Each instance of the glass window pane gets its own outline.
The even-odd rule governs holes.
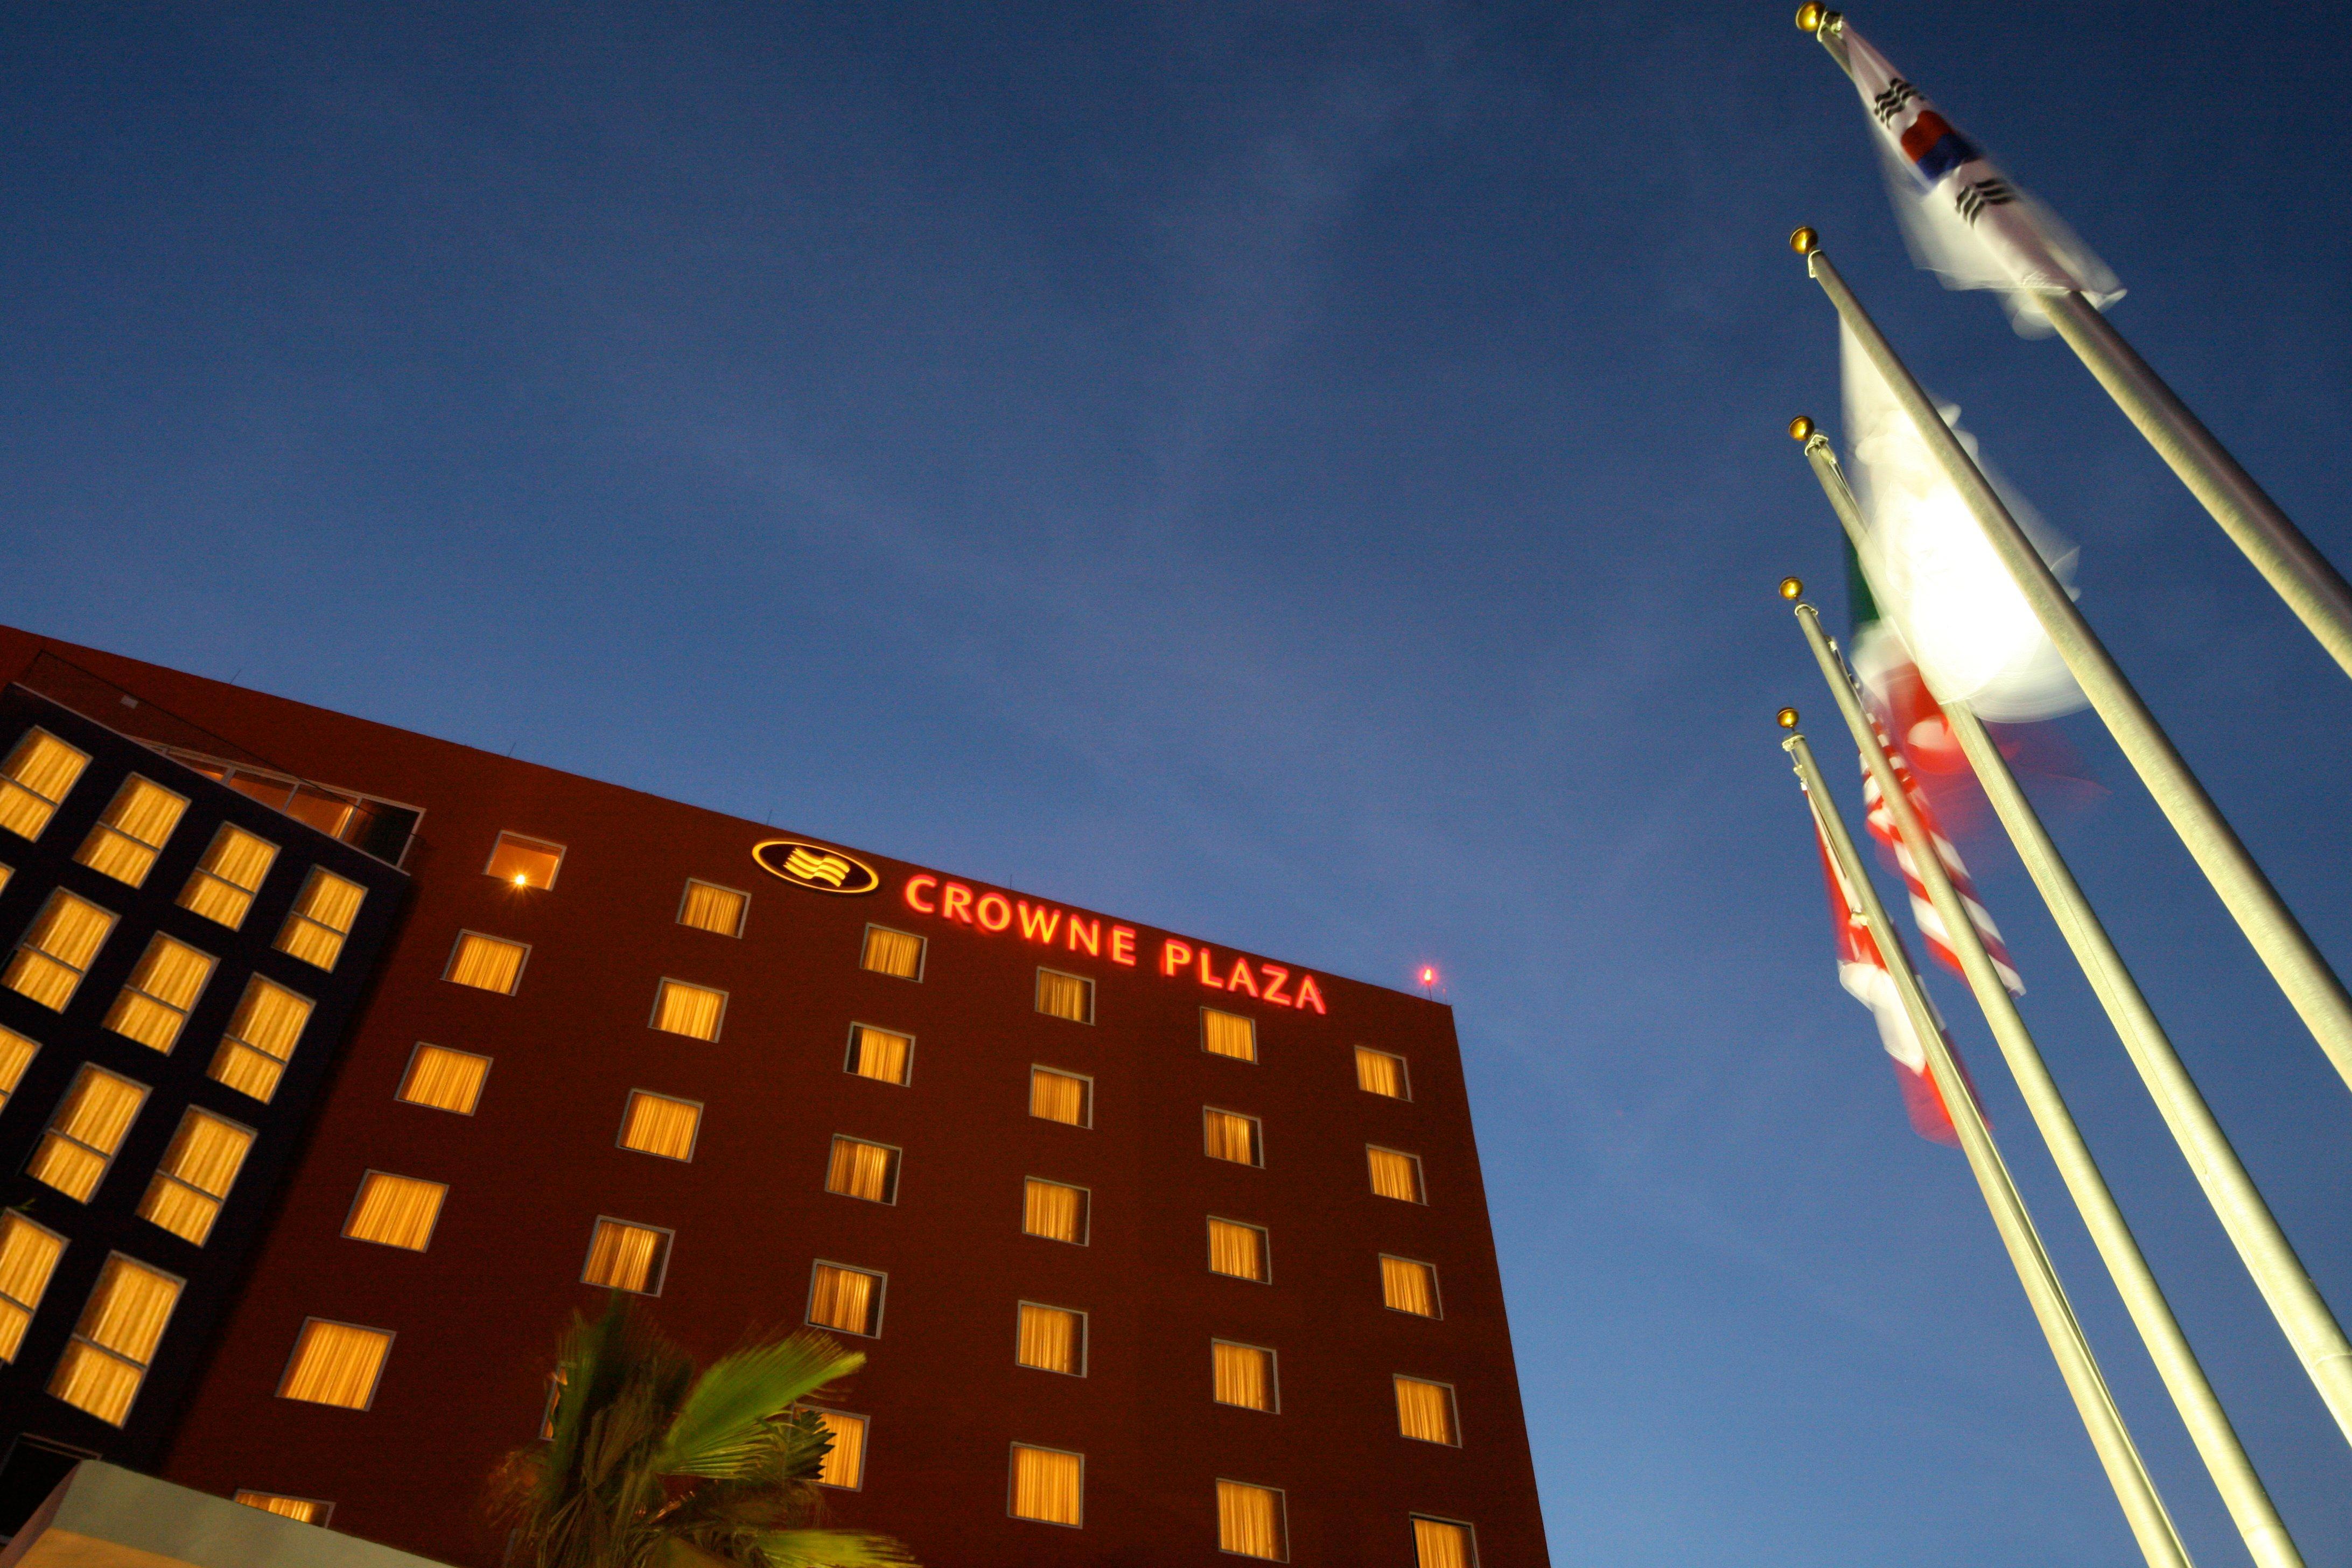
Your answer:
[[[552,888],[565,850],[563,846],[505,831],[499,837],[486,869],[487,874],[514,886],[544,889]]]
[[[1030,1115],[1074,1126],[1086,1127],[1091,1125],[1090,1080],[1078,1075],[1069,1074],[1041,1067],[1032,1067]]]
[[[58,806],[79,777],[89,760],[87,755],[38,728],[27,731],[11,751],[5,764],[0,764],[0,826],[26,839],[38,839]]]
[[[215,959],[163,933],[154,935],[131,977],[110,1008],[104,1026],[164,1054],[172,1050],[189,1013],[215,969]]]
[[[1085,1313],[1031,1303],[1019,1304],[1016,1361],[1018,1365],[1075,1376],[1085,1374]]]
[[[901,1085],[909,1083],[913,1037],[862,1025],[854,1026],[846,1070],[857,1075]]]
[[[365,1173],[342,1233],[348,1238],[421,1252],[427,1247],[447,1190],[446,1184],[372,1170]]]
[[[67,1245],[64,1237],[37,1224],[20,1213],[11,1211],[0,1215],[0,1361],[14,1362],[21,1346],[24,1331],[40,1306],[57,1264]]]
[[[316,1319],[306,1320],[278,1392],[280,1397],[362,1410],[370,1406],[394,1337],[390,1331]]]
[[[328,1523],[331,1513],[331,1503],[318,1500],[297,1498],[241,1489],[235,1496],[235,1501],[282,1517],[321,1525]]]
[[[1393,1378],[1401,1435],[1409,1438],[1451,1446],[1459,1446],[1453,1392],[1449,1385],[1400,1375]]]
[[[1389,1309],[1433,1319],[1440,1316],[1436,1270],[1429,1264],[1384,1255],[1381,1259],[1384,1303]]]
[[[1041,968],[1037,973],[1035,1008],[1038,1012],[1080,1023],[1090,1023],[1092,1019],[1092,981]]]
[[[62,1012],[116,922],[115,915],[62,889],[55,889],[16,951],[0,983],[49,1009]]]
[[[514,994],[529,950],[527,945],[471,931],[461,932],[452,956],[446,977],[451,983],[508,994]]]
[[[365,894],[363,886],[314,866],[276,942],[278,950],[328,972],[333,970]]]
[[[1418,1204],[1424,1201],[1420,1163],[1416,1157],[1396,1151],[1368,1145],[1367,1152],[1371,1190],[1381,1196]]]
[[[180,895],[180,905],[231,930],[239,929],[278,851],[278,847],[232,825],[224,825]]]
[[[1260,1227],[1218,1218],[1208,1220],[1211,1271],[1230,1277],[1265,1283],[1268,1279],[1270,1256],[1265,1232]]]
[[[194,1107],[187,1111],[142,1200],[140,1215],[196,1245],[203,1246],[254,1142],[254,1131]]]
[[[1473,1531],[1465,1525],[1415,1516],[1412,1521],[1416,1555],[1416,1568],[1477,1568]]]
[[[1254,1063],[1257,1058],[1254,1023],[1250,1018],[1204,1007],[1202,1011],[1203,1049],[1210,1053]]]
[[[679,1161],[691,1161],[701,1108],[695,1103],[634,1089],[628,1101],[620,1142],[623,1147]]]
[[[680,923],[730,937],[740,937],[749,900],[747,894],[698,880],[688,880],[677,919]]]
[[[1010,1510],[1017,1518],[1075,1527],[1083,1526],[1083,1458],[1080,1455],[1016,1444],[1013,1446]]]
[[[1403,1058],[1360,1046],[1354,1051],[1359,1088],[1364,1091],[1395,1099],[1410,1099]]]
[[[1087,1237],[1088,1194],[1084,1188],[1032,1177],[1024,1183],[1024,1227],[1027,1235],[1084,1246]]]
[[[861,958],[861,967],[869,971],[911,980],[920,980],[925,946],[924,938],[877,926],[867,926]]]
[[[855,1490],[862,1489],[864,1464],[867,1444],[867,1417],[827,1409],[816,1409],[818,1420],[832,1437],[832,1446],[821,1461],[816,1479],[820,1485]]]
[[[720,1030],[727,996],[726,992],[665,978],[659,984],[653,1023],[654,1028],[707,1041],[717,1040]]]
[[[890,1147],[838,1134],[832,1142],[825,1184],[828,1192],[879,1203],[894,1203],[899,1152]]]
[[[1276,1489],[1220,1479],[1217,1483],[1220,1549],[1226,1552],[1255,1558],[1280,1561],[1286,1557],[1282,1494]]]
[[[1213,1158],[1255,1166],[1263,1163],[1259,1122],[1253,1117],[1204,1107],[1204,1152]]]
[[[134,888],[142,886],[157,855],[174,830],[188,804],[185,798],[135,774],[126,780],[76,855],[77,861]]]
[[[808,1321],[813,1324],[866,1337],[877,1337],[882,1300],[882,1278],[877,1274],[819,1262],[814,1268]]]
[[[490,1058],[421,1043],[415,1049],[396,1097],[404,1101],[467,1115],[474,1114],[491,1061]]]
[[[661,1293],[671,1233],[665,1230],[607,1218],[598,1218],[583,1279],[585,1283],[650,1295]]]
[[[1213,1343],[1213,1396],[1216,1403],[1270,1413],[1276,1408],[1274,1352],[1263,1348],[1219,1341]]]

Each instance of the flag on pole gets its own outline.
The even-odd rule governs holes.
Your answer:
[[[2022,981],[2013,968],[1999,929],[1979,899],[1958,852],[1943,832],[1937,817],[1900,750],[1890,743],[1885,728],[1874,720],[1874,727],[1906,796],[1916,813],[1957,894],[2005,988],[2012,994],[2023,994]],[[1966,974],[1941,914],[1933,904],[1911,851],[1866,760],[1863,765],[1865,819],[1868,831],[1889,854],[1906,884],[1916,925],[1930,953],[1953,972]]]
[[[1916,1132],[1936,1142],[1957,1146],[1958,1140],[1948,1109],[1932,1077],[1926,1047],[1902,1003],[1880,948],[1860,910],[1860,902],[1835,864],[1811,794],[1807,792],[1835,934],[1840,985],[1871,1010],[1884,1047],[1894,1064],[1908,1118]]]
[[[2115,275],[2054,214],[2018,187],[1849,25],[1840,24],[1849,72],[1874,129],[1898,217],[1917,264],[1938,274],[1948,288],[2000,289],[2015,328],[2024,335],[2042,336],[2053,329],[2034,295],[2078,291],[2102,310],[2125,292]]]

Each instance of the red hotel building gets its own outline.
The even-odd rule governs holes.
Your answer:
[[[869,1359],[831,1398],[833,1520],[898,1536],[931,1565],[1193,1564],[1243,1557],[1381,1568],[1540,1568],[1546,1547],[1457,1047],[1444,1005],[231,686],[0,627],[0,1138],[10,1171],[0,1215],[0,1503],[8,1531],[77,1454],[95,1454],[451,1563],[492,1568],[506,1544],[480,1507],[488,1473],[541,1427],[557,1334],[614,1286],[644,1291],[665,1330],[707,1357],[754,1334],[814,1322]]]

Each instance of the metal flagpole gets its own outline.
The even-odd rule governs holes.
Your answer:
[[[1857,853],[1802,734],[1794,731],[1796,711],[1782,710],[1780,721],[1793,731],[1784,742],[1825,843],[1869,928],[1916,1034],[1926,1046],[1931,1074],[1999,1233],[2126,1519],[2150,1568],[2189,1568],[2189,1559],[2120,1414],[2022,1200],[1993,1142],[1971,1088],[1960,1073],[1914,969]]]
[[[2301,1568],[2303,1561],[2207,1379],[1990,955],[1926,827],[1862,706],[1852,675],[1822,630],[1813,606],[1800,601],[1794,613],[1843,718],[1909,852],[2017,1085],[2090,1235],[2254,1562],[2263,1568]]]
[[[2338,1073],[2352,1085],[2352,998],[2329,967],[1942,417],[1824,254],[1812,229],[1801,226],[1790,240],[1956,489],[2084,692]]]
[[[2077,291],[2034,296],[2063,338],[2158,454],[2339,665],[2352,674],[2352,587],[2099,311]],[[1852,76],[1838,13],[1811,3],[1799,11],[1798,22]]]
[[[1965,754],[2229,1237],[2338,1426],[2352,1440],[2352,1346],[2263,1200],[2008,764],[1970,707],[1936,695]],[[1866,580],[1872,571],[1869,532],[1831,444],[1806,418],[1790,426],[1854,550]],[[1880,595],[1880,605],[1901,623],[1895,603]]]

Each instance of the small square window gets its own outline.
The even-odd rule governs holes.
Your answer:
[[[26,1169],[27,1175],[79,1202],[87,1203],[106,1173],[150,1091],[148,1088],[86,1062],[58,1108]]]
[[[1083,1187],[1029,1176],[1024,1182],[1024,1231],[1025,1235],[1082,1246],[1088,1244],[1090,1194]]]
[[[677,922],[736,939],[742,935],[749,901],[748,893],[696,879],[687,881]]]
[[[231,930],[240,929],[252,902],[278,856],[279,847],[236,826],[224,824],[217,831],[198,868],[193,871],[180,896],[180,906]]]
[[[0,983],[51,1011],[63,1012],[117,922],[116,915],[61,888],[55,889],[16,950]]]
[[[861,967],[867,971],[919,982],[922,978],[927,945],[926,938],[871,924],[866,930],[861,956]]]
[[[1240,1113],[1211,1108],[1203,1108],[1204,1151],[1211,1158],[1260,1167],[1264,1163],[1262,1127],[1258,1119]]]
[[[444,977],[451,983],[505,994],[514,994],[530,950],[530,945],[466,930],[459,934]]]
[[[620,1147],[681,1162],[691,1162],[702,1108],[699,1103],[640,1090],[631,1090],[618,1142]]]
[[[895,1204],[902,1151],[891,1146],[838,1134],[832,1141],[825,1181],[826,1192],[887,1205]]]
[[[820,1261],[814,1266],[807,1321],[810,1324],[865,1337],[879,1337],[887,1278],[880,1273]]]
[[[257,973],[249,976],[247,990],[208,1070],[212,1079],[267,1104],[272,1098],[314,1007],[312,1002]]]
[[[333,1504],[329,1501],[269,1493],[250,1489],[240,1489],[234,1495],[236,1502],[276,1515],[305,1522],[324,1525],[330,1521]]]
[[[427,1248],[448,1188],[443,1184],[372,1170],[365,1172],[341,1234],[347,1238],[419,1252]]]
[[[189,1108],[144,1195],[138,1212],[142,1217],[201,1247],[205,1242],[256,1136],[254,1131],[197,1108]]]
[[[1022,1301],[1017,1311],[1016,1363],[1021,1366],[1074,1376],[1086,1376],[1087,1314],[1078,1310]]]
[[[313,866],[275,942],[278,950],[324,971],[332,972],[367,891],[362,885]]]
[[[1354,1050],[1358,1086],[1363,1091],[1389,1098],[1409,1100],[1412,1097],[1405,1058],[1359,1045]]]
[[[1276,1489],[1221,1479],[1216,1482],[1219,1520],[1219,1543],[1222,1552],[1263,1560],[1286,1561],[1286,1538],[1284,1493]]]
[[[1201,1009],[1202,1049],[1208,1053],[1252,1063],[1258,1060],[1254,1021],[1247,1017],[1204,1006]]]
[[[28,840],[37,839],[88,764],[88,755],[37,727],[26,732],[0,767],[0,826]]]
[[[915,1042],[913,1037],[856,1023],[852,1026],[845,1070],[855,1075],[903,1086],[910,1082],[912,1047]]]
[[[1216,1404],[1273,1414],[1278,1411],[1278,1389],[1276,1352],[1266,1348],[1223,1341],[1213,1341],[1213,1393]]]
[[[126,1422],[185,1282],[116,1252],[109,1257],[47,1387],[52,1395],[120,1428]]]
[[[278,1392],[279,1397],[362,1411],[370,1408],[394,1337],[392,1331],[315,1318],[306,1319]]]
[[[1033,1065],[1030,1100],[1031,1116],[1083,1128],[1091,1128],[1093,1081],[1090,1077]]]
[[[1392,1310],[1434,1319],[1443,1317],[1436,1268],[1427,1263],[1383,1254],[1380,1258],[1384,1305]]]
[[[395,1097],[403,1101],[470,1116],[476,1110],[493,1058],[420,1042],[416,1045]]]
[[[501,832],[486,868],[486,874],[517,888],[552,889],[565,852],[563,846],[510,832]]]
[[[124,781],[99,823],[94,826],[75,856],[78,862],[133,888],[142,888],[159,853],[174,831],[188,804],[187,799],[134,773]]]
[[[832,1438],[832,1445],[820,1462],[815,1482],[823,1486],[852,1490],[861,1489],[870,1420],[866,1416],[823,1407],[807,1406]]]
[[[1449,1384],[1397,1374],[1393,1379],[1401,1436],[1415,1440],[1459,1447],[1460,1439],[1454,1388]]]
[[[1037,971],[1035,1006],[1039,1013],[1084,1024],[1093,1023],[1094,986],[1092,980],[1043,968]]]
[[[1270,1248],[1267,1232],[1263,1227],[1213,1216],[1208,1220],[1209,1266],[1213,1273],[1263,1283],[1270,1281]]]
[[[1083,1526],[1084,1455],[1040,1447],[1015,1442],[1013,1446],[1008,1510],[1015,1518],[1079,1528]]]
[[[1415,1551],[1415,1568],[1478,1568],[1474,1530],[1468,1524],[1416,1515],[1412,1517]]]
[[[725,991],[666,978],[659,983],[650,1027],[706,1041],[715,1041],[720,1034],[728,994]]]
[[[595,1224],[591,1247],[582,1279],[583,1283],[653,1296],[662,1293],[674,1231],[600,1215]]]
[[[1426,1202],[1421,1163],[1417,1156],[1392,1150],[1367,1145],[1367,1153],[1371,1191],[1380,1196],[1417,1204]]]
[[[173,1049],[189,1014],[215,970],[215,959],[159,931],[152,939],[131,977],[109,1010],[104,1027],[166,1055]]]

